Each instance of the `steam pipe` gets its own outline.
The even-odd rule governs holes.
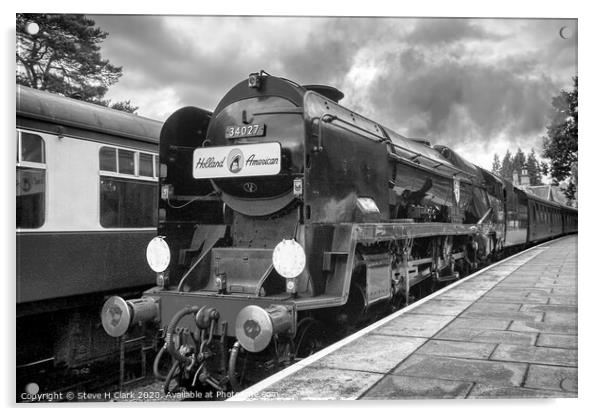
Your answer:
[[[179,322],[183,317],[189,314],[194,314],[199,310],[199,306],[187,306],[176,313],[172,318],[167,328],[166,333],[166,343],[165,345],[167,350],[174,359],[179,363],[183,364],[187,364],[190,359],[182,355],[175,346],[173,339],[173,333]]]
[[[164,345],[157,354],[153,363],[153,372],[155,376],[158,380],[162,381],[166,380],[166,376],[164,376],[160,373],[159,368],[159,364],[162,357],[166,349],[166,346]]]
[[[231,350],[229,359],[228,372],[228,376],[232,389],[236,392],[240,391],[240,384],[239,384],[235,374],[236,364],[241,346],[240,342],[236,341]]]

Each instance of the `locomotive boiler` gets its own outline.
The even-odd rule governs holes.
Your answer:
[[[175,112],[165,121],[160,138],[159,218],[158,235],[148,244],[147,259],[156,276],[156,286],[134,301],[112,296],[102,309],[102,323],[108,334],[119,337],[141,322],[158,321],[165,343],[155,360],[155,373],[165,381],[165,388],[238,390],[259,371],[268,372],[316,350],[330,333],[346,331],[377,315],[404,306],[428,287],[460,277],[503,248],[507,229],[505,204],[507,187],[499,178],[465,160],[447,147],[430,145],[427,141],[407,138],[338,104],[343,94],[335,88],[317,85],[304,86],[260,71],[234,86],[211,112],[188,106]]]

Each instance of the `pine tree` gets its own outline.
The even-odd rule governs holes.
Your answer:
[[[535,186],[542,185],[542,177],[540,165],[536,157],[534,149],[532,148],[526,162],[526,166],[528,173],[530,181],[530,185]]]
[[[500,176],[505,179],[511,181],[512,181],[513,169],[513,159],[511,154],[509,150],[508,149],[502,161],[501,165]]]
[[[95,22],[83,15],[69,14],[16,14],[17,41],[16,60],[17,65],[16,74],[16,83],[38,89],[61,94],[65,96],[102,105],[109,106],[111,102],[102,99],[109,87],[118,81],[122,74],[122,68],[113,65],[101,57],[100,45],[108,34],[95,26]],[[138,108],[126,102],[112,104],[125,111],[133,112]],[[32,26],[39,31],[31,30]]]
[[[517,172],[520,177],[521,175],[522,170],[524,167],[526,162],[526,158],[524,152],[519,147],[515,155],[512,160],[512,162],[513,170]]]
[[[500,176],[501,170],[501,166],[498,154],[496,152],[494,155],[492,166],[492,173],[496,174],[496,175]]]

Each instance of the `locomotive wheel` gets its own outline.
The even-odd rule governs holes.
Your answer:
[[[299,322],[296,335],[294,341],[294,358],[299,359],[307,357],[318,351],[324,347],[324,330],[322,324],[314,318],[306,317]]]

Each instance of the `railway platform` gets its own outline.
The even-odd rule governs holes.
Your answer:
[[[231,398],[235,401],[255,400],[403,399],[480,398],[518,398],[577,397],[577,235],[572,235],[537,246],[488,267],[381,320],[266,379]]]

